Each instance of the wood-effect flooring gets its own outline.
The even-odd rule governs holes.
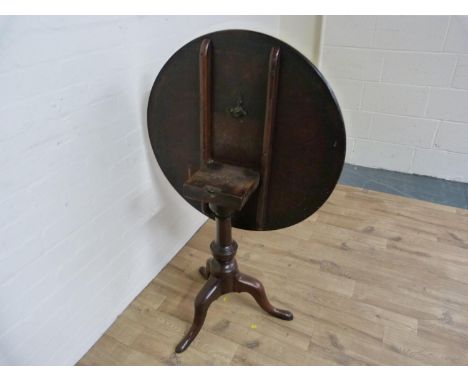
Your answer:
[[[339,185],[325,205],[306,221],[287,229],[265,232],[233,231],[233,236],[239,245],[237,260],[241,271],[259,278],[266,288],[270,301],[277,307],[291,310],[294,314],[294,321],[282,321],[268,315],[259,308],[251,296],[243,293],[225,295],[211,305],[204,327],[186,352],[176,355],[173,349],[189,327],[193,313],[193,300],[204,281],[197,271],[210,255],[209,246],[214,237],[214,222],[208,221],[128,307],[80,361],[79,365],[447,365],[468,365],[468,210]]]

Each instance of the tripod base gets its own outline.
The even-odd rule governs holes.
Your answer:
[[[260,281],[239,271],[234,256],[237,249],[237,244],[232,240],[232,244],[223,248],[217,248],[215,241],[211,246],[214,257],[208,260],[206,267],[200,267],[199,272],[207,281],[196,297],[195,302],[195,311],[192,325],[186,336],[180,341],[175,350],[177,354],[185,351],[198,334],[202,327],[206,317],[208,309],[212,302],[222,295],[233,292],[246,292],[252,295],[260,306],[264,310],[271,315],[284,320],[292,320],[293,316],[291,312],[274,307],[268,300],[264,287]],[[228,261],[219,261],[219,257],[224,255]]]

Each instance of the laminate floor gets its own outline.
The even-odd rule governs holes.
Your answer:
[[[268,315],[259,308],[251,296],[243,293],[225,295],[211,305],[204,327],[186,352],[176,355],[173,349],[189,327],[192,319],[194,298],[204,281],[196,269],[210,256],[209,245],[214,236],[214,222],[208,221],[128,307],[80,361],[79,365],[418,365],[468,365],[468,210],[342,185],[338,186],[327,203],[314,215],[300,224],[279,231],[257,232],[234,230],[233,235],[239,246],[237,257],[240,270],[260,279],[265,286],[271,302],[278,307],[291,310],[294,314],[294,321],[282,321]]]

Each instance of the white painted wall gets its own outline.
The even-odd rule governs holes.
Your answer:
[[[323,23],[320,68],[332,85],[344,112],[348,138],[347,162],[359,165],[433,176],[441,178],[468,182],[468,16],[326,16]]]
[[[297,49],[316,65],[318,65],[319,54],[320,50],[320,40],[323,16],[315,15],[293,15],[289,16],[280,16],[280,38],[287,43],[292,45]]]
[[[73,364],[86,352],[118,315],[184,244],[205,219],[189,206],[170,187],[158,167],[148,143],[146,121],[147,98],[157,73],[173,52],[196,36],[219,29],[240,28],[252,29],[278,36],[280,20],[278,16],[264,17],[211,16],[207,17],[0,17],[0,356],[0,364]]]

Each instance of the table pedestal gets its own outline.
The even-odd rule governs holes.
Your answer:
[[[235,256],[237,249],[237,244],[232,238],[231,215],[233,211],[229,209],[211,204],[209,206],[215,215],[216,225],[216,238],[210,245],[213,257],[207,260],[206,266],[199,269],[200,273],[207,281],[196,297],[194,305],[194,317],[192,325],[188,332],[176,347],[176,352],[180,353],[187,349],[199,332],[202,327],[206,317],[208,309],[212,302],[222,295],[233,292],[246,292],[252,295],[260,306],[268,313],[278,318],[285,320],[293,320],[293,315],[289,311],[276,308],[268,301],[264,287],[260,281],[239,271]]]

